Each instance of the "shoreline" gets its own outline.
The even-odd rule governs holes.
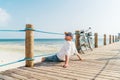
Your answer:
[[[0,65],[16,61],[20,60],[25,58],[25,47],[20,45],[0,45]],[[47,46],[43,45],[41,46],[35,46],[34,56],[42,55],[43,54],[56,53],[59,49],[59,47],[54,46],[56,45],[50,46],[51,45]],[[0,72],[3,71],[10,69],[15,68],[22,66],[25,66],[25,61],[21,61],[23,62],[14,63],[16,64],[11,64],[6,66],[0,67]],[[41,61],[41,57],[36,57],[34,61],[36,63]],[[58,44],[57,46],[59,46]]]
[[[20,60],[25,58],[26,57],[22,54],[19,54],[15,52],[10,51],[6,51],[0,50],[0,53],[2,53],[4,54],[1,54],[0,59],[0,65],[13,62]],[[23,66],[25,66],[25,61],[21,61],[23,62],[19,62],[12,64],[0,67],[0,72],[3,71],[15,68]],[[41,62],[41,57],[37,57],[36,59],[35,57],[34,63]]]

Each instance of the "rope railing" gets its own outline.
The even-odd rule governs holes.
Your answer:
[[[25,32],[27,30],[31,30],[37,32],[49,34],[50,34],[63,35],[65,35],[63,33],[51,32],[44,31],[35,29],[30,28],[26,28],[23,30],[0,30],[0,32]]]
[[[35,58],[44,56],[53,55],[53,53],[51,54],[44,54],[36,56],[34,56],[32,55],[34,50],[34,49],[30,47],[33,47],[34,43],[33,45],[34,41],[34,35],[32,31],[41,33],[50,34],[60,35],[64,35],[64,33],[51,32],[39,30],[37,29],[33,29],[33,26],[31,24],[27,24],[25,29],[21,30],[0,30],[0,32],[26,32],[26,45],[24,45],[28,47],[26,49],[25,47],[26,53],[24,54],[26,54],[25,58],[15,61],[4,64],[1,64],[0,67],[1,67],[13,64],[18,63],[24,61],[26,61],[26,66],[28,67],[32,67],[34,63],[33,61]],[[96,49],[98,46],[98,35],[99,37],[98,33],[93,34],[95,35],[91,35],[94,36],[94,40],[95,38],[94,42],[95,44],[94,45]],[[79,40],[80,32],[78,31],[72,34],[76,35],[76,45],[78,45],[78,47],[79,47],[78,43],[79,45]],[[104,41],[106,41],[106,37],[104,35]],[[111,38],[110,39],[111,41]],[[114,38],[113,39],[114,41]]]
[[[28,60],[35,60],[35,58],[39,57],[47,56],[54,55],[56,53],[51,53],[49,54],[43,54],[35,56],[34,57],[34,58],[25,58],[15,61],[3,64],[0,65],[0,67],[2,67],[14,64]]]
[[[60,35],[65,35],[63,33],[51,32],[44,31],[40,30],[38,30],[31,28],[26,28],[22,30],[7,30],[9,29],[5,30],[0,30],[0,32],[24,32],[28,30],[31,30],[37,32],[49,34],[53,34]],[[0,67],[8,66],[9,65],[21,62],[28,60],[31,61],[29,60],[34,60],[35,58],[45,56],[52,55],[54,54],[41,54],[43,55],[34,56],[34,58],[25,58],[15,61],[3,64],[0,65]]]
[[[0,32],[24,32],[26,30],[0,30]]]
[[[8,66],[9,65],[21,62],[27,60],[25,59],[26,58],[15,61],[3,64],[0,65],[0,67]]]
[[[22,30],[0,30],[0,32],[25,32],[27,30],[31,30],[37,32],[49,34],[53,34],[60,35],[64,35],[64,33],[51,32],[39,30],[37,29],[28,28],[26,28]],[[78,33],[73,33],[73,35],[79,34],[81,33],[76,32]],[[103,38],[103,35],[97,35],[102,38]],[[92,36],[94,36],[93,34]]]

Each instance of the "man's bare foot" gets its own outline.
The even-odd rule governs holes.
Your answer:
[[[65,68],[67,68],[69,66],[66,64],[62,66]]]
[[[44,56],[41,61],[42,62],[46,61],[45,60]]]
[[[84,59],[80,59],[80,61],[84,61]]]

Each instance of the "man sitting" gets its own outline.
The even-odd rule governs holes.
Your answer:
[[[72,33],[71,32],[67,32],[66,34],[65,32],[65,39],[66,41],[60,51],[56,54],[52,56],[44,57],[42,58],[42,62],[64,62],[66,63],[62,66],[65,68],[68,66],[69,60],[70,57],[75,54],[76,55],[78,56],[79,60],[82,60],[79,53],[78,52],[75,46],[75,43],[72,41],[73,37]]]

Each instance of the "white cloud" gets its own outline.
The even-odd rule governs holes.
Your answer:
[[[1,8],[0,9],[0,25],[3,24],[5,24],[9,22],[10,21],[10,17],[11,17],[9,13],[5,12],[7,11]]]

